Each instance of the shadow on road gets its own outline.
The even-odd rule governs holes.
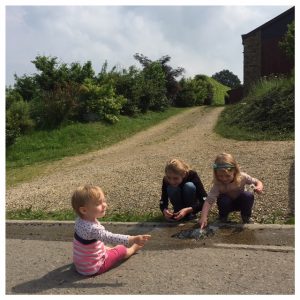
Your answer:
[[[38,294],[54,288],[57,289],[61,288],[65,289],[72,288],[80,289],[89,288],[98,288],[113,287],[117,288],[123,286],[123,283],[119,283],[117,280],[115,283],[99,283],[83,282],[87,279],[92,277],[84,277],[77,273],[75,269],[73,264],[67,264],[52,271],[48,273],[44,276],[38,279],[33,280],[14,286],[11,291],[12,294]]]

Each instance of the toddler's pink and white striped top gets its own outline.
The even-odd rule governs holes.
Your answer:
[[[129,235],[115,234],[105,230],[104,226],[97,221],[97,223],[84,220],[78,217],[75,222],[75,233],[73,243],[73,261],[77,271],[83,275],[92,275],[97,273],[107,257],[107,255],[104,243],[119,244],[128,245],[128,241]]]

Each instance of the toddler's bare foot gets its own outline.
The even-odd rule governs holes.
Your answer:
[[[131,256],[143,247],[143,246],[137,244],[133,244],[131,247],[127,248],[127,252],[125,256],[125,258],[129,258]]]

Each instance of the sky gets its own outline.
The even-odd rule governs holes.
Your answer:
[[[30,75],[37,71],[31,62],[38,55],[57,57],[59,62],[69,63],[78,62],[82,64],[90,60],[97,74],[100,70],[106,59],[110,70],[115,65],[121,68],[127,68],[131,65],[142,66],[132,57],[136,53],[140,53],[155,61],[165,55],[171,56],[170,65],[174,68],[181,67],[185,69],[184,77],[192,77],[197,74],[204,74],[210,76],[224,69],[231,70],[243,83],[243,48],[241,35],[249,32],[287,10],[294,5],[218,5],[210,6],[206,5],[184,6],[179,3],[175,5],[159,6],[151,5],[77,6],[72,5],[58,6],[18,5],[10,6],[6,4],[5,15],[6,85],[14,85],[14,73],[20,77],[25,74]]]

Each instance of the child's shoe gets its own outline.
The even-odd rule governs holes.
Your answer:
[[[193,213],[189,213],[189,214],[185,216],[182,220],[185,221],[190,221],[196,219],[197,219],[197,215]]]
[[[254,221],[251,217],[247,216],[242,216],[242,220],[243,224],[254,224]]]
[[[224,217],[219,217],[217,221],[219,223],[228,223],[229,221],[228,222],[228,217],[226,216]]]

